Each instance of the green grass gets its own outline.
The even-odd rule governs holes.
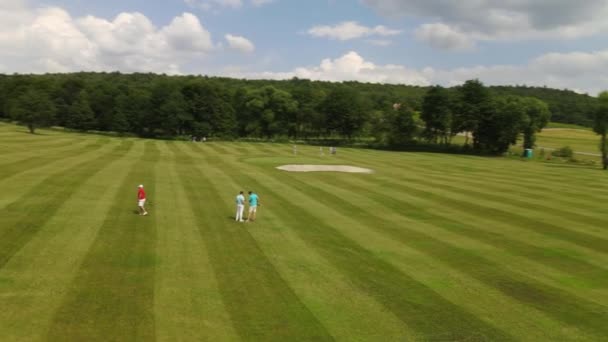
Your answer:
[[[549,122],[547,126],[547,128],[565,128],[572,129],[587,130],[591,130],[591,128],[574,124],[570,124],[554,122]]]
[[[545,149],[546,156],[553,150],[559,149],[568,145],[574,151],[576,159],[589,160],[594,160],[600,162],[599,153],[600,137],[588,128],[571,125],[572,127],[568,125],[551,125],[554,126],[566,126],[564,127],[552,127],[546,128],[541,132],[537,134],[537,138],[535,150],[537,156],[541,149]],[[455,136],[452,142],[455,144],[464,144],[465,140],[465,136]],[[520,151],[523,143],[522,137],[520,137],[516,146],[512,147],[513,151]]]
[[[571,147],[573,151],[578,153],[599,154],[600,152],[600,137],[592,131],[588,130],[572,129],[564,128],[566,129],[546,129],[538,134],[537,143],[539,147],[558,149],[567,146]]]
[[[262,143],[198,143],[143,140],[47,131],[33,136],[12,125],[0,124],[0,331],[1,341],[293,341],[297,340],[386,341],[602,341],[608,339],[608,217],[604,208],[608,189],[604,172],[595,168],[497,158],[339,148],[337,156],[320,156],[318,147],[300,146],[295,157],[290,145]],[[281,172],[274,167],[284,164],[345,164],[375,169],[374,174],[294,173]],[[239,190],[257,190],[262,202],[257,223],[234,223],[234,198]],[[151,201],[147,218],[135,214],[136,185],[144,183]],[[570,130],[565,137],[556,134],[552,139],[576,139]]]

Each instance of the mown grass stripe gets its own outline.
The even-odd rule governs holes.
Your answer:
[[[81,144],[71,144],[69,148],[65,149],[49,151],[44,151],[45,153],[41,155],[27,156],[25,158],[0,165],[0,178],[4,181],[10,177],[16,176],[23,172],[31,171],[31,170],[56,163],[63,163],[65,158],[69,156],[77,156],[77,155],[102,148],[104,144],[93,142],[85,145]]]
[[[290,178],[288,183],[297,190],[317,198],[320,202],[330,204],[342,200],[341,205],[335,209],[343,212],[377,230],[385,233],[411,247],[417,249],[474,278],[503,292],[504,294],[532,307],[555,319],[595,334],[599,337],[608,335],[608,327],[605,323],[608,319],[608,307],[589,301],[552,286],[537,281],[523,274],[514,274],[498,263],[489,260],[479,255],[474,251],[461,248],[409,228],[407,224],[402,224],[386,219],[362,204],[373,202],[351,191],[349,195],[353,202],[347,201],[320,187],[303,182],[292,176],[283,176]],[[384,203],[377,202],[376,209],[384,207]]]
[[[72,141],[79,139],[90,139],[90,136],[83,135],[81,136],[72,136],[68,137],[62,136],[45,136],[41,137],[37,136],[31,136],[21,139],[8,139],[5,137],[1,137],[2,144],[4,148],[8,148],[12,151],[17,151],[25,149],[31,150],[33,148],[37,149],[42,148],[53,146],[57,147],[64,146],[71,140]]]
[[[555,224],[504,209],[501,207],[479,202],[474,203],[463,198],[461,194],[457,195],[453,195],[434,187],[426,187],[413,183],[397,181],[391,178],[377,177],[387,186],[395,190],[402,191],[423,198],[433,201],[435,204],[472,213],[482,217],[491,218],[498,221],[510,222],[522,229],[529,230],[556,239],[571,243],[603,253],[608,253],[608,240],[600,237],[581,232],[571,230]],[[441,191],[441,195],[437,192]]]
[[[541,176],[543,180],[559,182],[567,179],[568,175],[572,175],[590,182],[591,186],[596,182],[596,177],[592,175],[599,170],[584,168],[577,168],[574,172],[571,170],[565,171],[560,169],[559,172],[548,172],[547,168],[558,167],[556,164],[519,161],[509,159],[474,156],[428,153],[396,152],[391,152],[372,150],[353,150],[352,155],[359,157],[371,165],[378,163],[382,163],[382,165],[397,168],[408,168],[414,163],[425,167],[430,170],[434,170],[447,172],[460,171],[469,174],[474,174],[480,172],[512,177],[512,167],[506,167],[519,162],[519,168],[521,172],[526,178],[531,179]],[[388,158],[388,154],[393,154],[395,157]]]
[[[400,174],[398,178],[400,182],[411,183],[432,188],[439,188],[445,193],[463,195],[469,198],[469,201],[481,202],[489,204],[493,203],[502,204],[504,208],[530,216],[536,212],[541,212],[553,216],[555,221],[568,222],[579,224],[583,223],[592,226],[604,226],[608,225],[608,219],[605,215],[598,217],[579,213],[575,207],[566,208],[558,206],[548,206],[539,201],[532,199],[526,198],[525,194],[520,193],[513,195],[495,188],[492,184],[485,184],[484,191],[478,190],[479,186],[466,186],[466,180],[459,181],[456,179],[450,179],[443,181],[436,177],[425,177],[413,172],[414,173]]]
[[[10,261],[0,270],[0,308],[1,335],[3,341],[43,341],[52,322],[53,315],[62,302],[63,297],[90,247],[112,204],[123,178],[127,175],[121,171],[131,166],[135,160],[133,156],[141,152],[136,144],[125,154],[112,161],[79,187],[32,239],[12,257]]]
[[[545,168],[546,164],[535,164],[521,163],[517,173],[513,168],[507,165],[517,165],[518,161],[510,160],[501,160],[500,163],[490,158],[482,159],[473,164],[467,159],[442,154],[440,159],[433,155],[427,162],[423,154],[395,153],[395,158],[387,161],[385,157],[378,160],[377,166],[381,163],[383,170],[389,170],[396,175],[400,172],[421,170],[430,177],[441,176],[448,176],[469,181],[479,181],[483,184],[503,184],[513,191],[531,191],[537,196],[541,194],[551,194],[557,192],[578,195],[585,193],[586,197],[580,197],[579,200],[588,200],[590,204],[595,200],[604,198],[600,195],[595,199],[596,191],[582,191],[578,186],[578,178],[581,173],[595,173],[595,170],[585,170],[569,175],[559,174],[560,178],[556,181],[548,181],[545,177],[549,174]],[[366,163],[367,157],[375,161],[378,156],[363,157],[358,153],[341,154],[351,161]],[[473,171],[480,163],[488,163],[493,165],[481,171]],[[593,190],[603,184],[597,182],[597,178],[594,178]],[[577,183],[577,188],[566,185]],[[535,169],[538,173],[530,174]]]
[[[280,218],[271,211],[267,210],[267,203],[272,206],[271,197],[264,197],[264,206],[262,210],[262,219],[254,224],[247,224],[243,227],[252,236],[268,258],[307,308],[317,317],[336,340],[355,341],[386,340],[392,341],[403,340],[416,340],[417,335],[406,327],[401,320],[389,311],[380,303],[357,287],[352,285],[350,280],[301,239],[292,228],[294,220],[287,221]],[[235,189],[243,185],[239,175],[232,172],[232,168],[214,167],[205,167],[206,174],[215,181]]]
[[[540,180],[550,183],[560,182],[573,176],[584,181],[583,185],[589,185],[585,183],[591,180],[590,176],[598,171],[591,169],[586,169],[582,168],[575,171],[555,169],[552,164],[539,162],[531,162],[529,163],[515,160],[503,159],[496,159],[488,158],[476,160],[459,159],[451,156],[439,161],[438,163],[433,163],[431,158],[426,161],[419,161],[416,155],[415,157],[418,164],[436,172],[444,172],[476,175],[481,174],[491,175],[502,179],[509,180],[523,181]]]
[[[168,147],[166,142],[158,142],[162,160],[158,164],[156,172],[157,177],[155,190],[154,209],[158,227],[158,238],[157,251],[160,261],[156,273],[155,304],[156,336],[158,341],[235,341],[239,339],[224,305],[215,273],[208,257],[208,253],[198,228],[200,224],[193,213],[192,203],[188,199],[182,184],[182,177],[177,170],[175,155]]]
[[[580,236],[578,232],[571,231],[545,221],[535,220],[526,216],[517,214],[517,209],[513,212],[509,212],[479,204],[475,211],[480,213],[481,216],[494,218],[499,221],[505,221],[511,214],[512,218],[516,218],[518,222],[525,221],[525,226],[532,227],[540,227],[539,231],[556,237],[559,235],[566,235],[565,240],[575,242],[584,247],[588,247],[600,252],[605,252],[608,245],[604,243],[602,238],[584,233]],[[461,198],[473,189],[460,190],[458,195],[459,199],[453,198],[445,198],[444,193],[433,195],[433,199],[441,200],[442,205],[460,206],[459,210],[466,209],[462,206],[469,204],[466,200]],[[397,172],[389,177],[383,179],[391,179],[391,184],[389,187],[407,184],[408,188],[398,189],[405,192],[414,191],[419,197],[423,195],[417,190],[411,190],[412,179],[408,182],[397,181],[397,179],[402,179],[411,173]],[[431,189],[438,189],[436,185],[429,181],[427,183]],[[469,209],[475,204],[470,203]],[[416,178],[415,182],[418,182],[420,178]],[[597,237],[601,241],[596,241]]]
[[[218,282],[226,308],[230,314],[234,326],[243,340],[274,340],[278,341],[301,340],[313,340],[317,341],[332,340],[331,336],[311,312],[306,308],[274,267],[254,240],[242,226],[236,226],[232,214],[232,207],[217,199],[223,197],[224,188],[220,189],[217,184],[208,180],[204,170],[209,167],[215,167],[215,162],[208,162],[203,166],[199,163],[195,163],[191,155],[182,152],[174,143],[169,145],[177,156],[179,172],[182,177],[184,189],[194,207],[196,216],[201,223],[200,232],[206,245]],[[226,151],[215,144],[207,144],[219,151]],[[229,213],[227,218],[221,213]]]
[[[256,150],[263,154],[274,155],[276,155],[276,145],[271,148],[269,148],[265,143],[261,142],[251,142],[247,144],[253,147],[254,145]]]
[[[45,182],[27,193],[18,201],[12,203],[0,210],[0,268],[2,268],[11,257],[28,242],[53,215],[59,209],[61,205],[77,188],[109,162],[116,158],[115,154],[127,151],[133,143],[129,141],[124,141],[119,146],[91,161],[87,161],[76,164],[74,168],[66,172],[60,172],[50,175]]]
[[[522,165],[521,173],[514,172],[512,168],[502,176],[498,175],[499,170],[491,169],[486,172],[466,172],[458,171],[451,163],[437,163],[436,160],[434,164],[408,163],[407,166],[397,167],[391,167],[383,168],[393,172],[389,173],[397,176],[405,170],[410,174],[417,173],[414,171],[419,171],[427,175],[429,179],[443,179],[447,180],[452,179],[456,180],[456,184],[460,183],[473,185],[480,184],[484,186],[491,185],[504,185],[504,189],[510,192],[516,192],[523,195],[529,194],[535,198],[549,197],[558,190],[561,193],[577,196],[576,200],[585,202],[591,205],[596,201],[602,198],[601,194],[597,194],[593,191],[585,191],[580,188],[569,187],[568,184],[576,183],[579,179],[564,176],[558,183],[548,183],[544,177],[538,177],[529,174],[527,165]],[[570,198],[556,199],[561,200],[565,203],[573,203]],[[543,175],[547,174],[546,170],[543,170]],[[596,181],[595,189],[599,185]],[[517,162],[511,161],[512,165]],[[549,184],[544,186],[541,184]]]
[[[85,258],[65,300],[55,315],[53,324],[47,336],[49,340],[64,341],[120,341],[155,340],[154,299],[154,290],[155,268],[158,261],[156,255],[156,220],[152,211],[150,216],[142,217],[135,213],[135,196],[137,184],[141,182],[147,185],[146,190],[153,199],[155,179],[154,167],[159,158],[159,152],[153,141],[147,141],[141,159],[129,172],[122,184],[121,189],[89,252]]]
[[[455,185],[458,186],[467,185],[467,190],[491,187],[492,193],[501,193],[501,195],[509,198],[513,198],[519,201],[522,197],[526,199],[524,206],[538,208],[538,204],[542,206],[549,201],[556,204],[551,210],[559,210],[554,208],[570,209],[574,206],[579,207],[576,212],[581,212],[588,216],[592,216],[597,213],[597,209],[602,205],[588,193],[580,190],[576,191],[567,191],[567,189],[562,189],[535,187],[534,184],[538,180],[524,181],[526,180],[508,182],[500,181],[495,178],[479,175],[475,176],[471,175],[434,172],[430,172],[422,167],[410,167],[408,170],[408,176],[419,173],[424,174],[426,179],[430,179],[434,182],[438,181],[451,186]],[[555,196],[556,191],[565,196]],[[394,172],[395,176],[399,176],[398,170]]]
[[[410,201],[388,195],[387,187],[378,186],[372,182],[362,184],[360,179],[355,182],[351,179],[337,176],[333,176],[322,182],[327,189],[338,188],[347,189],[355,193],[365,193],[367,198],[372,199],[387,209],[391,210],[398,215],[413,221],[418,221],[424,225],[429,224],[438,228],[482,242],[513,255],[527,258],[531,261],[577,277],[592,287],[599,288],[608,287],[608,269],[596,266],[577,256],[566,254],[566,252],[535,245],[511,238],[506,233],[498,233],[493,230],[487,230],[485,223],[477,224],[475,218],[460,214],[459,220],[451,219],[449,214],[445,215],[440,211],[430,211],[426,209],[433,205],[427,201]],[[499,221],[497,227],[503,228]]]
[[[24,158],[32,156],[45,155],[50,151],[60,151],[69,149],[73,149],[77,145],[84,145],[93,141],[90,139],[83,139],[77,140],[69,138],[62,139],[59,139],[59,143],[55,140],[39,144],[29,143],[24,144],[18,147],[9,147],[4,145],[0,145],[3,157],[7,157],[6,159],[0,160],[1,164],[0,165],[4,164],[4,161],[12,161],[16,158],[20,157]]]
[[[91,141],[91,139],[81,138],[82,139],[66,138],[57,138],[55,139],[39,143],[27,142],[14,146],[10,146],[0,139],[0,150],[2,151],[2,155],[8,160],[25,155],[27,156],[32,155],[46,155],[49,151],[60,150],[68,148],[72,148],[75,144],[83,144]],[[104,141],[105,144],[110,141]],[[101,139],[97,140],[101,142]]]
[[[477,317],[448,301],[423,284],[417,281],[342,234],[324,221],[309,212],[306,207],[294,204],[293,198],[285,195],[303,191],[299,188],[295,188],[285,182],[281,186],[269,181],[268,177],[257,174],[259,181],[242,172],[237,176],[247,183],[256,187],[264,196],[273,197],[281,203],[282,210],[278,211],[277,216],[287,221],[307,222],[307,227],[296,230],[299,236],[322,255],[338,269],[350,278],[356,286],[380,302],[398,317],[409,327],[427,339],[456,340],[513,340],[512,336],[481,320]],[[236,167],[230,164],[224,164],[223,169]],[[266,184],[275,184],[272,188]],[[222,165],[214,162],[214,166]]]

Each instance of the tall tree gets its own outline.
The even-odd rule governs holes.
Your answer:
[[[95,82],[87,87],[88,99],[90,106],[94,113],[97,125],[96,129],[104,131],[111,130],[114,126],[113,121],[115,120],[116,98],[118,95],[118,90],[115,84],[103,79],[99,80],[96,79]],[[123,118],[118,117],[117,120],[122,120]]]
[[[162,78],[158,78],[151,84],[150,89],[151,94],[150,99],[150,111],[144,113],[143,117],[143,121],[145,128],[145,135],[149,136],[166,135],[172,134],[177,131],[178,121],[173,111],[175,105],[180,110],[184,103],[183,98],[180,100],[177,95],[178,89],[178,85],[175,79]]]
[[[458,101],[456,107],[456,111],[454,114],[454,132],[466,132],[466,144],[468,144],[468,134],[472,132],[473,138],[473,147],[479,150],[479,135],[478,128],[482,118],[491,116],[493,111],[492,97],[488,89],[478,79],[465,81],[464,85],[457,88],[458,95]]]
[[[95,116],[93,111],[90,106],[86,90],[81,90],[67,110],[67,115],[65,118],[65,126],[69,128],[81,130],[90,130],[95,128]]]
[[[251,90],[247,93],[245,105],[248,115],[250,121],[247,126],[247,131],[259,136],[264,136],[269,138],[276,135],[283,135],[288,133],[289,127],[289,121],[293,114],[297,109],[297,103],[288,92],[276,88],[272,86],[267,86],[260,89]]]
[[[126,121],[126,125],[124,122],[114,122],[113,130],[120,132],[126,127],[128,131],[141,135],[146,135],[146,128],[148,127],[145,120],[148,113],[152,112],[150,98],[150,93],[147,89],[134,87],[127,89],[123,89],[122,93],[116,97],[116,103],[115,116],[119,118],[124,117]]]
[[[55,107],[53,103],[46,92],[34,88],[30,88],[24,93],[16,98],[10,106],[10,113],[12,118],[21,124],[26,125],[31,133],[34,134],[37,127],[44,127],[52,124],[55,114]]]
[[[523,127],[524,145],[524,149],[530,149],[534,147],[536,139],[536,133],[541,131],[548,123],[551,117],[551,113],[547,104],[544,102],[538,99],[530,97],[520,98],[520,102],[524,109],[525,114]]]
[[[440,86],[436,86],[430,88],[423,100],[421,118],[425,123],[425,128],[423,132],[423,135],[427,140],[447,144],[451,135],[452,119],[452,106],[448,91]]]
[[[337,132],[347,139],[351,139],[354,135],[358,134],[363,127],[366,121],[366,111],[365,104],[362,102],[358,92],[350,87],[340,86],[330,92],[325,99],[320,105],[320,109],[326,116],[327,128],[329,132]]]
[[[61,126],[67,126],[67,118],[70,113],[70,106],[74,103],[85,87],[85,83],[80,74],[70,74],[61,78],[60,84],[53,94],[53,98],[57,111],[57,124]]]
[[[394,146],[402,146],[412,142],[413,141],[417,130],[417,126],[414,117],[414,111],[408,106],[403,104],[389,114],[389,123],[388,144]]]
[[[600,93],[598,97],[600,104],[598,109],[596,110],[594,118],[594,124],[593,126],[594,132],[601,136],[600,146],[602,157],[602,164],[604,170],[608,169],[608,143],[607,139],[608,127],[608,91],[603,91],[605,92]]]
[[[171,136],[177,134],[183,134],[182,128],[183,126],[183,122],[188,118],[187,104],[181,92],[177,90],[173,90],[158,109],[158,113],[160,122],[160,129],[162,129],[164,135]]]
[[[523,123],[525,119],[525,108],[518,97],[506,97],[495,99],[484,111],[484,115],[480,118],[476,132],[476,149],[483,152],[495,154],[501,154],[507,151],[510,145],[516,143],[519,134]]]
[[[232,96],[223,85],[205,80],[197,80],[189,83],[185,86],[182,92],[187,103],[188,115],[182,122],[187,125],[189,121],[194,121],[196,129],[195,135],[206,136],[217,136],[230,137],[234,136],[237,125],[235,111],[231,100]]]
[[[291,93],[293,97],[298,103],[298,108],[292,121],[289,134],[294,138],[303,137],[305,138],[312,135],[320,136],[321,131],[325,126],[325,118],[318,110],[320,104],[325,97],[325,92],[310,81],[295,78],[290,81],[291,85]]]

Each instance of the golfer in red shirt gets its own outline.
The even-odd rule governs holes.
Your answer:
[[[138,196],[138,202],[139,214],[142,215],[148,215],[147,211],[146,211],[144,206],[146,201],[146,196],[143,185],[139,185],[138,188],[138,193],[137,198]]]

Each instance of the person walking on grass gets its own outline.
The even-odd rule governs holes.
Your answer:
[[[259,204],[259,198],[257,194],[252,191],[249,191],[249,195],[248,199],[249,203],[249,209],[248,213],[247,222],[255,221],[256,218],[257,208]]]
[[[140,215],[144,216],[149,214],[148,213],[145,209],[146,195],[146,194],[144,190],[144,186],[139,184],[138,189],[138,193],[137,197],[138,199],[138,203],[139,215]]]
[[[243,191],[239,191],[241,192],[236,196],[236,216],[235,221],[239,222],[243,222],[243,215],[245,204],[245,198],[243,194]]]

